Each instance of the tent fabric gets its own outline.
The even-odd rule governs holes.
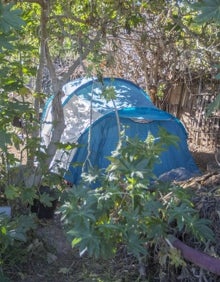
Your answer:
[[[157,138],[159,127],[163,127],[170,133],[178,136],[180,140],[178,149],[174,146],[169,146],[168,150],[160,155],[161,163],[155,165],[154,170],[155,176],[159,176],[174,169],[182,168],[191,173],[198,173],[198,169],[188,149],[187,142],[187,133],[182,123],[172,115],[159,109],[153,104],[145,91],[130,81],[119,78],[105,78],[101,81],[95,78],[84,78],[71,81],[63,87],[64,96],[62,102],[66,127],[61,138],[61,143],[78,143],[80,147],[69,152],[57,150],[52,163],[52,169],[56,170],[57,162],[59,162],[59,168],[64,168],[65,172],[65,179],[72,183],[77,184],[81,178],[81,173],[88,170],[88,164],[100,168],[106,168],[109,163],[106,157],[111,155],[111,152],[115,150],[119,140],[118,132],[117,115],[118,115],[121,126],[124,125],[126,134],[130,137],[137,137],[144,141],[150,131]],[[52,97],[47,103],[42,116],[42,143],[47,146],[50,141],[52,129],[52,115],[51,113]],[[114,102],[106,100],[102,95],[105,90],[111,90],[113,88],[116,95]],[[75,165],[76,163],[82,165]]]
[[[115,108],[119,109],[135,107],[148,107],[155,108],[149,97],[140,87],[129,81],[124,79],[117,78],[104,78],[102,82],[96,79],[87,79],[75,82],[71,82],[64,86],[64,92],[67,93],[66,98],[63,105],[67,104],[72,98],[75,95],[84,100],[92,102],[92,106],[93,110],[102,113],[103,115],[114,110],[114,106],[112,101],[107,101],[102,95],[103,89],[113,87],[116,93],[116,99],[114,99]],[[69,96],[68,93],[72,93]]]
[[[151,101],[148,95],[138,86],[128,80],[117,78],[105,78],[101,81],[95,78],[81,78],[67,83],[63,88],[64,95],[62,99],[62,103],[64,112],[64,117],[66,126],[60,140],[61,143],[76,143],[80,135],[92,124],[99,118],[104,115],[113,111],[117,108],[117,110],[128,107],[143,107],[156,108]],[[46,103],[42,116],[41,134],[42,140],[42,145],[47,147],[50,142],[53,128],[52,121],[52,104],[53,96]],[[69,153],[62,150],[57,150],[50,167],[57,171],[58,167],[66,170],[69,166],[72,158],[76,150],[74,150]],[[103,89],[109,89],[113,87],[116,94],[116,99],[114,99],[114,103],[111,101],[107,101],[102,95]]]
[[[155,118],[149,122],[150,112],[144,117],[147,117],[147,122],[137,122],[132,120],[133,116],[138,117],[142,119],[145,108],[141,109],[142,110],[133,108],[129,110],[121,110],[118,112],[120,119],[120,123],[124,126],[126,135],[130,137],[137,137],[142,140],[145,140],[149,132],[154,136],[158,136],[159,127],[164,127],[170,134],[177,135],[180,141],[178,149],[175,145],[169,146],[168,150],[162,153],[160,157],[161,161],[160,163],[155,165],[153,173],[158,177],[164,173],[176,168],[184,167],[189,173],[198,173],[198,169],[188,149],[187,140],[187,134],[183,125],[168,113],[162,112],[158,119]],[[77,143],[85,145],[83,147],[78,149],[73,158],[71,163],[79,163],[83,164],[84,172],[88,171],[89,166],[101,168],[105,168],[110,164],[106,157],[111,155],[111,152],[115,150],[119,140],[117,128],[117,122],[114,113],[110,113],[97,120],[91,127],[91,132],[88,127],[79,139]],[[65,176],[65,179],[70,182],[75,184],[79,183],[82,170],[82,166],[70,166],[68,171]],[[91,140],[88,144],[88,137],[90,131],[91,133]],[[84,162],[89,158],[89,162]],[[146,108],[146,112],[150,109]],[[126,111],[126,117],[124,115]]]
[[[148,107],[155,108],[148,95],[139,87],[130,81],[118,78],[116,79],[108,78],[104,78],[102,82],[96,79],[88,78],[81,78],[68,83],[63,88],[64,96],[62,99],[62,103],[64,110],[64,115],[66,126],[60,141],[64,143],[71,142],[76,142],[81,133],[97,119],[103,115],[112,111],[116,108],[120,109],[128,107]],[[53,96],[46,103],[42,116],[42,121],[41,132],[43,145],[47,146],[50,143],[52,130],[52,104]],[[103,88],[108,89],[113,86],[117,97],[116,98],[113,105],[112,101],[107,101],[102,96]],[[61,152],[57,153],[55,159],[60,158]]]

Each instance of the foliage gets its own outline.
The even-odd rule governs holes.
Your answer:
[[[37,128],[33,126],[34,120],[34,112],[31,103],[31,98],[32,92],[26,85],[28,75],[33,74],[33,70],[27,66],[23,65],[24,61],[21,56],[18,56],[21,47],[18,40],[24,22],[21,18],[21,9],[15,9],[13,4],[4,4],[0,3],[0,14],[1,18],[0,33],[3,36],[0,57],[1,62],[0,69],[0,82],[1,86],[0,95],[0,117],[1,135],[0,148],[2,159],[1,158],[2,170],[6,169],[6,171],[17,162],[23,162],[23,157],[21,154],[21,159],[17,159],[9,150],[9,147],[13,145],[18,149],[24,146],[25,140],[21,140],[24,136],[28,137]],[[19,127],[13,127],[15,119]],[[11,42],[13,35],[13,45]]]
[[[29,208],[36,196],[37,188],[27,185],[26,180],[31,175],[27,173],[25,165],[27,161],[32,158],[38,148],[39,138],[30,138],[37,127],[32,102],[32,92],[26,85],[28,77],[34,73],[32,67],[24,64],[26,61],[21,50],[28,51],[28,43],[24,49],[19,41],[19,34],[20,36],[25,22],[21,19],[21,10],[15,8],[14,4],[4,4],[0,3],[0,58],[1,62],[0,69],[0,83],[1,87],[0,92],[0,189],[1,197],[0,206],[10,206],[12,212],[10,218],[0,213],[0,277],[1,281],[7,281],[3,271],[6,264],[8,265],[15,264],[25,258],[26,251],[25,247],[30,237],[30,231],[35,228],[36,217],[29,213]],[[18,155],[14,154],[17,149]]]
[[[200,23],[214,22],[218,24],[220,24],[220,1],[218,0],[204,0],[197,3],[193,4],[193,6],[195,9],[200,11],[199,15],[196,18],[197,22]]]
[[[0,214],[0,277],[3,279],[0,281],[7,281],[7,278],[4,276],[3,271],[5,264],[10,265],[18,263],[25,259],[25,245],[29,239],[28,233],[35,228],[35,223],[34,216],[26,215],[21,215],[16,217],[12,219],[7,216],[3,214]]]
[[[199,24],[211,25],[210,24],[216,25],[217,29],[218,30],[219,29],[220,19],[220,1],[218,0],[203,0],[202,2],[196,3],[192,5],[195,10],[199,12],[195,19]],[[207,116],[209,116],[214,112],[220,110],[220,94],[218,94],[214,101],[207,107],[207,113],[206,111]],[[220,79],[220,73],[216,74],[216,79]],[[219,31],[218,31],[217,35],[217,39],[219,36]],[[217,69],[219,69],[219,65],[217,65]],[[217,55],[218,57],[218,52]]]
[[[22,11],[18,9],[13,9],[13,4],[9,3],[11,4],[3,5],[1,1],[0,4],[0,52],[1,52],[6,49],[12,49],[12,41],[16,40],[17,38],[13,32],[15,30],[19,30],[24,23],[24,22],[21,18],[21,13]]]
[[[213,102],[208,105],[207,108],[207,113],[206,111],[207,116],[209,116],[215,112],[216,111],[220,110],[220,94],[218,94]]]
[[[144,142],[136,139],[131,139],[123,135],[120,143],[117,149],[109,158],[111,162],[108,168],[104,172],[100,172],[96,179],[87,175],[81,185],[72,188],[61,208],[62,218],[73,247],[78,247],[81,255],[87,251],[90,256],[107,258],[113,256],[116,252],[117,248],[120,244],[126,245],[128,250],[139,259],[148,253],[147,245],[155,245],[159,243],[170,234],[187,233],[199,240],[213,240],[214,234],[210,228],[208,220],[200,219],[190,199],[190,193],[178,186],[172,185],[168,183],[159,183],[156,179],[153,173],[153,168],[156,163],[160,162],[160,154],[165,150],[168,145],[172,146],[177,145],[177,141],[175,137],[164,131],[164,129],[160,129],[159,138],[154,138],[150,133]],[[100,185],[95,189],[91,189],[91,181],[98,179]]]

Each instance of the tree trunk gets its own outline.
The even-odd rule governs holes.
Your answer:
[[[57,143],[59,143],[63,132],[65,127],[64,115],[63,110],[61,99],[62,99],[62,94],[63,96],[62,90],[59,89],[52,102],[52,114],[53,126],[52,137],[49,145],[47,149],[47,157],[46,164],[48,167],[49,168],[57,149]]]

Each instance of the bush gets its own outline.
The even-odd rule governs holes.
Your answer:
[[[166,240],[169,234],[177,236],[184,232],[189,234],[199,240],[213,239],[213,233],[208,226],[210,222],[200,218],[190,199],[190,192],[178,186],[167,183],[159,183],[153,173],[153,168],[156,162],[160,162],[160,155],[162,151],[166,150],[166,146],[170,144],[176,146],[178,141],[176,137],[169,134],[163,129],[159,129],[159,138],[154,138],[150,133],[145,141],[141,141],[137,139],[133,139],[123,136],[119,145],[115,152],[109,158],[111,163],[104,173],[100,170],[98,174],[93,172],[84,175],[81,185],[74,187],[69,191],[68,196],[61,208],[62,218],[68,235],[72,242],[73,247],[78,247],[81,255],[86,251],[91,256],[108,258],[115,255],[119,244],[126,245],[128,251],[140,259],[148,254],[148,246],[159,245]],[[94,182],[99,183],[99,186],[95,189],[90,188]],[[171,259],[176,256],[170,255]]]

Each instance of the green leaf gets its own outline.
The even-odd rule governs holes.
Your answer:
[[[74,150],[72,149],[78,148],[83,146],[84,145],[80,145],[75,143],[68,143],[70,142],[66,143],[62,143],[58,142],[60,143],[55,143],[55,144],[57,147],[57,149],[61,149],[67,151]]]
[[[9,32],[12,28],[16,30],[20,29],[24,22],[21,18],[22,10],[18,9],[13,9],[13,4],[8,4],[6,5],[1,5],[1,10],[0,23],[1,31],[4,33],[9,33]]]
[[[176,206],[176,203],[173,203],[171,208],[168,208],[167,212],[168,216],[168,222],[170,223],[175,220],[176,220],[177,224],[177,227],[179,231],[182,231],[185,225],[189,222],[191,217],[195,214],[195,210],[189,207],[186,203],[182,203],[178,206]]]
[[[74,247],[80,243],[82,239],[83,238],[74,238],[72,241],[71,245],[73,246],[71,247]]]
[[[42,204],[46,206],[50,207],[52,206],[52,202],[54,199],[54,197],[52,197],[47,193],[44,192],[43,194],[40,194],[39,199]]]
[[[19,188],[13,185],[8,185],[7,187],[6,185],[5,191],[5,195],[8,200],[13,200],[19,197],[20,193]]]
[[[6,230],[5,226],[1,227],[0,230],[2,235],[6,235],[7,233],[7,228]]]
[[[147,237],[150,239],[157,240],[157,239],[165,236],[167,232],[168,227],[166,223],[161,218],[155,217],[150,217],[146,219],[146,222],[148,230]]]
[[[191,231],[194,236],[199,240],[204,241],[209,240],[213,242],[214,242],[214,233],[210,227],[209,226],[211,223],[211,221],[207,219],[203,218],[200,218],[196,215],[192,217],[189,220],[188,224],[186,225],[187,229]]]
[[[199,11],[201,13],[196,17],[196,21],[199,23],[203,23],[211,21],[213,21],[217,23],[220,23],[220,1],[218,0],[203,0],[202,2],[194,4],[193,6],[195,10]]]
[[[175,134],[170,134],[164,127],[160,127],[159,130],[160,142],[164,143],[168,146],[169,145],[173,145],[177,147],[178,146],[178,142],[180,141],[178,136],[174,135]]]
[[[26,242],[27,238],[25,234],[22,232],[20,232],[16,230],[10,230],[9,232],[9,236],[13,239],[24,242]]]
[[[11,50],[13,49],[13,45],[9,42],[16,39],[13,37],[7,36],[4,34],[0,34],[0,51],[1,53],[1,49]]]
[[[1,148],[4,152],[7,148],[7,145],[12,144],[11,139],[12,135],[11,133],[7,133],[5,130],[1,129],[0,130],[0,137],[1,135],[0,142],[0,150]]]
[[[140,257],[140,255],[145,255],[147,254],[146,241],[141,239],[141,238],[140,234],[138,234],[133,230],[128,230],[128,237],[127,241],[128,247],[128,251],[133,253],[136,257]]]
[[[155,216],[159,216],[160,211],[162,207],[162,206],[161,202],[153,199],[149,199],[149,200],[145,202],[144,207],[143,215],[148,217]]]
[[[207,108],[206,114],[207,116],[208,117],[216,111],[219,111],[220,109],[220,94],[218,94],[213,102],[208,105]]]
[[[33,204],[33,201],[36,195],[36,193],[35,189],[31,188],[26,188],[22,190],[21,193],[20,197],[23,203],[28,204]]]
[[[102,94],[107,101],[110,101],[116,99],[116,93],[115,88],[111,86],[106,86],[102,93]]]

